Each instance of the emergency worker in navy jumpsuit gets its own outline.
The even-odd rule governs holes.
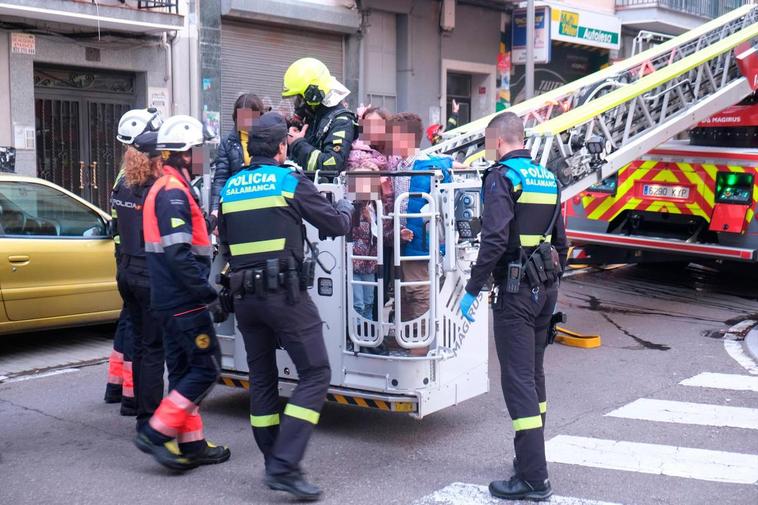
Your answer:
[[[178,370],[170,391],[148,422],[139,429],[135,443],[140,450],[153,456],[161,464],[174,470],[187,470],[201,465],[219,463],[229,460],[230,450],[206,442],[199,407],[218,379],[220,370],[220,350],[214,329],[211,311],[218,294],[209,283],[212,250],[205,217],[189,184],[191,170],[200,159],[193,151],[201,146],[207,138],[205,129],[199,121],[189,116],[174,116],[166,121],[158,131],[157,147],[165,157],[162,176],[153,183],[145,200],[143,211],[143,226],[147,264],[150,282],[151,308],[162,322],[167,358]],[[174,438],[178,443],[178,451],[172,442]]]
[[[108,381],[106,386],[105,403],[121,403],[120,413],[124,416],[133,416],[138,414],[138,400],[135,395],[136,386],[135,377],[138,373],[136,369],[136,342],[139,329],[135,327],[125,301],[118,322],[118,323],[108,367]],[[116,178],[113,191],[122,185],[128,158],[137,153],[135,143],[136,138],[146,132],[156,132],[163,122],[160,113],[154,108],[128,110],[120,119],[116,137],[126,148],[122,167]],[[117,222],[117,206],[112,198],[111,203],[111,214],[114,226],[114,239],[117,273],[117,281],[123,282],[121,243]]]
[[[230,264],[229,280],[237,322],[245,343],[250,376],[250,419],[255,440],[265,459],[266,483],[271,489],[286,491],[304,500],[317,500],[321,494],[319,488],[304,480],[299,465],[319,416],[330,383],[331,373],[323,335],[321,318],[300,277],[304,258],[304,219],[325,235],[333,237],[347,234],[351,228],[353,207],[349,201],[341,200],[333,205],[321,194],[311,180],[290,166],[283,165],[287,155],[287,127],[283,117],[271,111],[254,121],[249,137],[250,165],[229,179],[221,193],[219,232],[221,248]],[[296,366],[299,382],[282,414],[279,407],[278,376],[276,349],[280,345],[284,348]]]
[[[558,189],[555,177],[550,171],[532,161],[528,150],[524,149],[524,128],[521,119],[513,113],[506,112],[494,118],[487,127],[486,140],[488,149],[496,150],[498,162],[485,173],[482,187],[483,209],[480,251],[459,306],[465,318],[472,320],[469,309],[492,273],[497,290],[497,300],[493,307],[494,335],[501,372],[502,388],[515,433],[514,477],[507,481],[493,481],[489,488],[492,496],[514,500],[546,500],[552,493],[546,466],[543,426],[547,407],[543,361],[549,327],[556,303],[560,272],[565,265],[568,245],[561,215]],[[511,270],[508,265],[521,264],[527,273],[541,242],[546,243],[544,248],[552,259],[552,272],[544,281],[525,275],[516,289],[506,291],[506,276]]]
[[[157,132],[147,131],[137,136],[132,145],[136,150],[125,153],[124,173],[118,178],[112,193],[112,207],[115,212],[113,222],[116,232],[120,238],[120,243],[118,287],[133,326],[134,342],[134,356],[133,373],[137,413],[137,424],[138,428],[148,420],[157,408],[163,396],[164,355],[162,334],[159,322],[150,308],[150,287],[145,250],[142,209],[148,192],[159,174],[160,154],[156,149]]]

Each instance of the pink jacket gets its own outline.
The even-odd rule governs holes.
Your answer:
[[[359,139],[353,142],[346,166],[348,171],[357,170],[386,170],[387,164],[387,158],[369,145]]]

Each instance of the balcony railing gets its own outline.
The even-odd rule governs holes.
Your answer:
[[[165,12],[172,13],[178,13],[178,1],[174,0],[138,0],[138,9],[160,9]]]
[[[179,14],[179,0],[112,0],[106,3],[108,7],[122,7],[140,10],[149,10],[157,12],[173,14]],[[70,1],[81,3],[88,3],[96,5],[98,4],[98,0],[72,0]],[[100,8],[104,5],[100,4]]]
[[[658,8],[671,10],[696,16],[710,19],[718,17],[744,4],[744,0],[616,0],[616,7],[620,9],[629,8]]]

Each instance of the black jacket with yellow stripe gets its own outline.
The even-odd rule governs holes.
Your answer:
[[[352,216],[346,212],[337,210],[319,191],[313,182],[302,173],[288,166],[279,166],[274,159],[253,156],[250,165],[230,178],[221,192],[219,220],[219,237],[222,251],[230,265],[232,272],[263,265],[267,260],[276,258],[284,260],[293,257],[300,263],[304,257],[303,226],[304,219],[315,227],[323,234],[332,237],[346,235],[352,227]]]
[[[304,138],[294,141],[289,147],[289,157],[304,169],[308,171],[324,170],[340,172],[344,170],[351,146],[356,137],[356,125],[354,113],[340,105],[332,107],[318,106],[313,119],[307,123],[309,127]]]
[[[519,160],[527,163],[537,177],[545,169],[533,163],[528,150],[520,149],[507,154],[485,173],[482,188],[483,201],[482,223],[480,247],[476,263],[472,268],[470,279],[466,286],[466,292],[473,294],[479,293],[492,273],[498,283],[502,281],[507,263],[519,259],[519,248],[523,247],[529,254],[539,243],[541,236],[551,222],[559,196],[553,175],[545,173],[555,189],[552,193],[552,201],[541,201],[540,195],[528,192],[521,185],[515,186],[507,166],[509,160]],[[561,266],[565,268],[568,245],[563,219],[559,211],[556,221],[545,239],[556,248],[560,258]]]

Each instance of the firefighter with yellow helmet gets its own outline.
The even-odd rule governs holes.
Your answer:
[[[356,135],[356,115],[342,105],[343,100],[349,95],[350,91],[334,77],[324,63],[314,58],[302,58],[291,64],[284,75],[282,97],[294,99],[295,114],[301,118],[303,123],[302,129],[291,125],[288,133],[289,157],[308,171],[322,170],[327,171],[343,171],[349,154],[351,145]]]

